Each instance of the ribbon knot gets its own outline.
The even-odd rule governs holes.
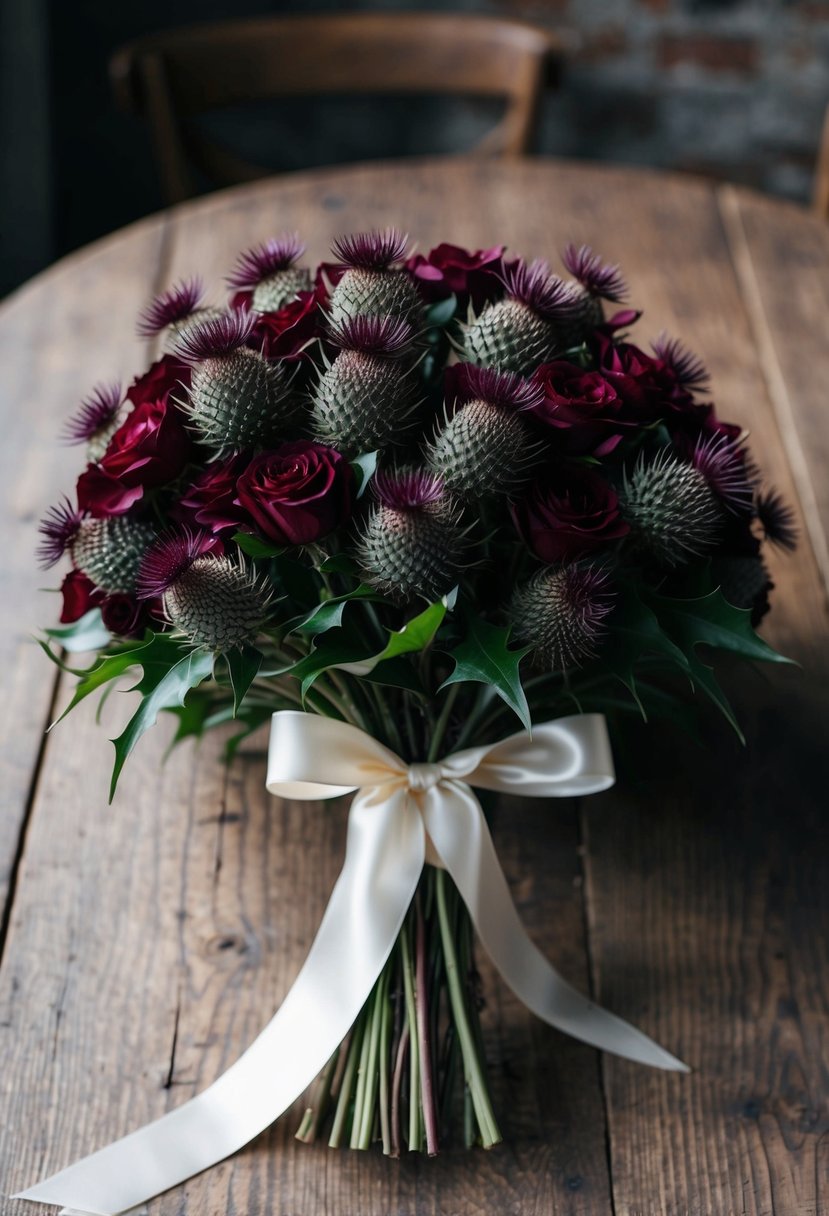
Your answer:
[[[419,762],[410,764],[407,771],[408,779],[408,788],[413,791],[420,792],[425,792],[434,788],[442,780],[443,772],[441,765],[435,763]]]

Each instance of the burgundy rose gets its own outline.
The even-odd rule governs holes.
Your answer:
[[[244,511],[236,504],[237,480],[246,467],[249,459],[247,455],[237,454],[228,458],[213,461],[201,471],[173,509],[173,515],[183,523],[193,522],[214,533],[238,526],[245,518]]]
[[[310,359],[312,347],[322,331],[323,316],[318,295],[315,291],[300,291],[294,299],[275,312],[258,315],[248,345],[262,352],[267,358],[296,362],[303,358]]]
[[[628,533],[629,527],[620,516],[618,497],[612,486],[592,470],[568,469],[532,485],[527,495],[512,506],[512,515],[517,530],[531,551],[543,562],[550,563],[579,556],[618,540]]]
[[[459,312],[465,314],[469,301],[477,313],[486,302],[503,295],[504,246],[471,252],[447,243],[442,243],[425,256],[418,254],[408,259],[406,266],[417,282],[425,298],[430,302],[443,299],[454,293],[458,299]]]
[[[101,604],[104,594],[85,574],[78,570],[72,570],[65,577],[61,585],[62,603],[62,611],[59,619],[61,623],[72,623],[78,620],[93,608]]]
[[[672,410],[695,409],[692,395],[681,385],[675,371],[663,360],[650,356],[631,343],[622,342],[614,343],[608,335],[600,332],[596,337],[596,351],[600,373],[613,385],[629,416],[638,421],[653,420]]]
[[[254,459],[238,480],[236,501],[263,535],[276,543],[295,545],[313,543],[346,522],[351,515],[355,483],[352,469],[344,457],[335,449],[309,441],[284,443],[279,449],[263,453]]]
[[[544,389],[544,399],[528,413],[528,419],[555,441],[556,447],[573,454],[591,453],[602,456],[613,450],[621,440],[621,430],[626,424],[623,413],[623,404],[613,384],[598,371],[588,371],[564,359],[540,365],[531,378]]]
[[[142,498],[144,489],[140,485],[126,486],[120,481],[104,473],[100,466],[90,463],[77,481],[77,495],[79,508],[97,518],[123,514]]]
[[[146,616],[146,610],[144,605],[138,602],[136,598],[127,594],[113,594],[105,598],[101,607],[102,620],[104,625],[110,633],[123,637],[140,636],[143,631],[143,627]]]
[[[188,364],[170,355],[165,355],[152,365],[148,371],[137,378],[126,392],[126,399],[138,406],[146,402],[167,401],[171,393],[176,397],[183,397],[190,384],[190,368]]]
[[[94,516],[98,517],[123,513],[142,497],[144,490],[168,483],[181,472],[188,458],[190,441],[177,408],[168,400],[143,400],[135,407],[111,438],[107,450],[97,466],[91,464],[78,482],[79,503]]]

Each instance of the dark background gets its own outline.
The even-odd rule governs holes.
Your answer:
[[[710,174],[804,201],[808,198],[824,109],[829,97],[829,0],[548,0],[544,3],[456,0],[417,7],[499,13],[574,32],[577,41],[560,90],[546,98],[538,146],[543,153],[655,165]],[[209,20],[283,12],[413,8],[393,0],[231,2],[223,0],[0,0],[0,292],[5,291],[64,253],[161,206],[146,134],[141,124],[116,111],[110,96],[106,62],[117,44],[142,33]],[[232,145],[279,171],[358,159],[464,148],[486,124],[487,112],[472,105],[334,100],[276,104],[214,118]]]

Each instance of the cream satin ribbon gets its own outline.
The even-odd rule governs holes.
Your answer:
[[[581,995],[555,971],[526,934],[513,903],[484,816],[471,786],[540,798],[590,794],[609,788],[616,778],[603,715],[589,714],[562,718],[494,744],[458,752],[437,763],[408,764],[364,732],[343,722],[291,710],[273,715],[267,775],[267,790],[282,798],[318,801],[357,791],[349,813],[345,862],[306,962],[274,1018],[238,1061],[203,1093],[155,1121],[14,1197],[65,1206],[64,1211],[112,1216],[141,1204],[234,1153],[265,1129],[308,1088],[347,1035],[391,953],[426,861],[446,867],[464,899],[479,937],[501,975],[528,1008],[547,1023],[591,1045],[664,1070],[688,1071],[686,1066],[639,1031]]]

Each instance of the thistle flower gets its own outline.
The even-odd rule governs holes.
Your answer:
[[[150,339],[167,330],[165,345],[170,350],[180,335],[186,334],[193,325],[205,320],[222,316],[223,310],[205,306],[203,302],[204,290],[202,282],[197,276],[180,282],[156,297],[140,314],[137,328],[138,336]]]
[[[135,591],[139,568],[144,554],[157,535],[151,525],[121,516],[82,521],[69,546],[72,558],[76,568],[88,576],[97,587],[109,594],[129,594]]]
[[[342,238],[335,242],[333,250],[344,270],[332,294],[329,315],[334,326],[348,319],[359,316],[394,316],[416,321],[422,309],[421,297],[409,272],[394,265],[405,257],[408,238],[393,228],[380,232],[369,232]]]
[[[520,484],[528,469],[536,446],[520,418],[520,413],[537,407],[544,398],[543,388],[514,374],[462,364],[455,371],[454,380],[459,393],[459,406],[446,420],[427,450],[426,461],[428,468],[441,477],[446,488],[460,498],[471,499],[508,492]]]
[[[679,384],[689,391],[702,390],[707,386],[710,376],[701,358],[686,348],[680,340],[669,337],[663,330],[651,344],[652,349],[657,357],[673,371]]]
[[[179,336],[175,353],[194,364],[188,399],[183,405],[200,440],[222,455],[279,437],[289,423],[294,407],[281,365],[270,363],[259,353],[246,346],[256,322],[255,315],[242,310],[205,320]]]
[[[341,350],[321,376],[313,392],[311,422],[314,435],[322,442],[333,445],[347,453],[368,452],[403,440],[416,404],[416,387],[406,357],[412,350],[413,330],[407,321],[391,316],[360,316],[344,319],[330,334]]]
[[[794,512],[778,492],[772,490],[756,494],[755,510],[765,539],[778,548],[789,551],[794,551],[797,545],[798,535]]]
[[[601,300],[605,299],[620,304],[627,298],[628,289],[619,267],[604,263],[586,244],[578,247],[570,243],[563,252],[562,261],[577,282],[578,306],[573,320],[568,323],[562,340],[565,346],[577,345],[594,329],[605,320]]]
[[[727,509],[736,515],[750,512],[753,504],[756,470],[746,457],[738,442],[728,436],[715,434],[698,439],[690,461]]]
[[[405,603],[419,597],[431,602],[450,591],[457,582],[464,560],[467,544],[466,532],[460,525],[458,509],[446,495],[440,478],[427,471],[406,468],[393,471],[379,470],[372,484],[376,501],[357,539],[356,556],[367,583],[399,602]]]
[[[85,443],[88,460],[94,463],[102,457],[112,436],[120,424],[124,395],[119,383],[96,385],[88,397],[83,400],[76,414],[67,421],[62,433],[63,441],[71,445]]]
[[[251,293],[250,307],[256,313],[275,312],[288,303],[301,291],[311,289],[311,276],[308,270],[294,265],[306,250],[296,233],[277,238],[273,238],[240,254],[233,271],[226,280],[231,287]]]
[[[477,319],[464,328],[463,355],[469,362],[519,373],[526,373],[550,359],[563,347],[569,329],[577,318],[580,305],[580,289],[553,274],[546,262],[537,260],[528,265],[520,260],[506,272],[504,280],[507,294],[504,299],[487,305]]]
[[[83,513],[72,506],[69,500],[65,496],[55,505],[50,507],[39,525],[38,530],[43,538],[36,551],[36,556],[41,568],[47,569],[55,565],[70,547],[77,534],[84,517]]]
[[[598,564],[574,563],[540,571],[527,583],[514,592],[509,609],[509,616],[517,639],[533,646],[532,657],[536,665],[551,672],[564,672],[580,666],[585,661],[595,656],[607,629],[605,621],[613,607],[615,597],[608,585],[608,572]]]
[[[185,531],[160,538],[144,557],[138,579],[138,591],[141,598],[161,598],[165,614],[171,625],[195,645],[219,652],[241,647],[253,641],[266,620],[271,596],[265,585],[242,564],[227,556],[213,553],[217,539],[206,534]]]
[[[640,545],[650,556],[668,567],[682,564],[703,553],[715,540],[723,518],[722,507],[702,473],[691,463],[680,460],[666,448],[650,459],[640,456],[631,475],[624,473],[620,501],[623,515]]]

